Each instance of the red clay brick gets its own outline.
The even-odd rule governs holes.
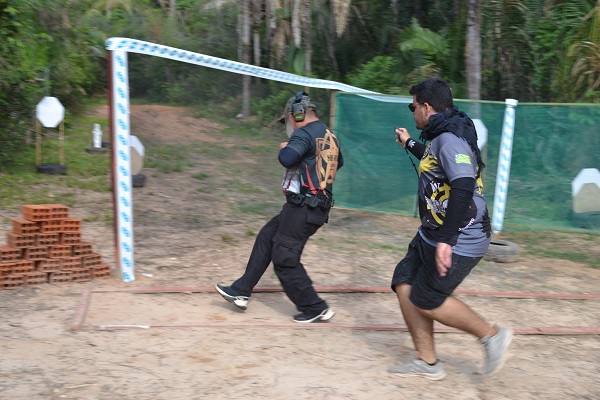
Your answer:
[[[97,266],[92,268],[92,274],[94,278],[99,278],[103,277],[110,276],[111,272],[110,266],[107,264],[102,264],[104,265]]]
[[[72,245],[81,243],[81,233],[69,232],[64,232],[60,233],[60,244],[65,245]]]
[[[37,234],[37,238],[36,245],[39,246],[51,246],[58,245],[59,243],[59,233],[39,233]]]
[[[31,271],[35,269],[35,261],[29,260],[19,260],[14,262],[14,267],[24,267],[28,270]]]
[[[93,267],[100,266],[102,263],[102,258],[100,254],[96,253],[92,253],[91,255],[87,255],[82,257],[83,260],[82,265],[84,267]]]
[[[12,274],[20,274],[33,271],[34,267],[33,262],[30,263],[32,264],[23,264],[15,263],[15,264],[12,268]]]
[[[83,267],[82,261],[82,257],[77,257],[71,256],[73,257],[63,257],[62,260],[62,269],[80,268]]]
[[[65,219],[69,217],[69,207],[59,204],[45,204],[46,207],[50,209],[50,214],[51,212],[52,219]]]
[[[87,281],[92,280],[93,277],[91,268],[67,268],[69,269],[64,269],[61,271],[70,271],[71,273],[71,278],[73,282]]]
[[[29,271],[31,272],[26,272],[22,274],[24,278],[23,279],[23,285],[35,285],[44,284],[48,282],[48,274],[43,272],[35,271]]]
[[[46,273],[51,272],[55,272],[61,270],[63,266],[63,260],[60,258],[45,258],[45,259],[37,261],[35,268],[37,271]]]
[[[80,232],[81,230],[81,222],[79,219],[73,218],[67,218],[60,221],[62,222],[61,227],[61,232]]]
[[[70,282],[72,281],[71,272],[71,271],[66,270],[62,270],[60,271],[52,272],[48,274],[48,282],[51,283],[59,283]]]
[[[16,263],[12,262],[10,263],[0,263],[0,278],[4,276],[10,275],[12,271],[12,269],[15,264]]]
[[[48,247],[44,246],[37,246],[33,247],[23,248],[23,258],[29,260],[39,260],[44,259],[47,257]]]
[[[12,224],[13,230],[12,228],[13,233],[18,235],[33,234],[39,232],[39,226],[34,222],[24,219],[20,218],[12,219]]]
[[[0,279],[0,288],[5,289],[10,289],[22,286],[24,281],[24,277],[22,275],[14,274],[12,275],[8,275],[1,278]]]
[[[13,247],[7,246],[0,246],[0,262],[4,263],[5,262],[14,262],[14,261],[22,259],[21,254],[21,249]]]
[[[67,245],[56,245],[48,248],[48,257],[51,258],[55,258],[68,257],[73,255],[73,246]]]
[[[85,256],[93,254],[93,245],[90,243],[84,242],[79,243],[81,244],[76,244],[72,246],[73,255],[78,256]]]
[[[44,205],[24,205],[22,208],[23,217],[27,220],[35,222],[48,220],[51,219],[51,212],[50,208],[49,208]]]
[[[7,240],[8,246],[18,248],[34,246],[36,245],[36,234],[26,234],[20,235],[12,232],[7,232]]]
[[[39,229],[40,233],[56,233],[61,232],[62,228],[62,220],[46,220],[48,221],[43,221],[37,222]]]

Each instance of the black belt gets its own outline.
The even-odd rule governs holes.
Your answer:
[[[286,196],[287,203],[291,203],[300,206],[306,205],[310,208],[314,208],[319,207],[323,209],[328,209],[334,206],[334,199],[323,194],[320,191],[318,195],[312,196],[308,196],[300,194],[291,194]]]

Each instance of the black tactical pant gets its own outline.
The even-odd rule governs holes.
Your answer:
[[[230,286],[239,294],[246,296],[250,295],[269,265],[273,262],[275,272],[286,294],[300,312],[309,311],[321,311],[328,307],[325,301],[320,298],[312,286],[312,282],[300,260],[302,252],[307,241],[327,220],[329,211],[318,207],[310,209],[307,205],[299,206],[287,202],[280,213],[269,221],[261,230],[256,239],[244,274]]]

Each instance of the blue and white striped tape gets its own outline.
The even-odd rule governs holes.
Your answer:
[[[133,214],[132,201],[132,184],[130,152],[129,99],[128,70],[128,63],[127,52],[123,50],[114,50],[112,54],[112,78],[113,86],[112,91],[114,131],[114,139],[112,144],[114,149],[114,172],[116,211],[115,215],[116,221],[119,262],[123,281],[128,282],[135,280],[134,269]]]
[[[506,104],[499,155],[498,167],[497,171],[492,224],[492,229],[495,234],[499,234],[502,230],[504,217],[506,206],[506,202],[510,172],[510,167],[512,155],[512,149],[515,120],[515,111],[518,101],[514,99],[505,99]]]
[[[106,49],[112,51],[118,50],[159,57],[188,63],[243,75],[247,75],[301,86],[334,90],[367,95],[372,94],[374,99],[379,101],[403,103],[410,102],[412,99],[405,99],[394,96],[386,95],[333,81],[311,78],[252,65],[179,49],[162,45],[128,38],[114,37],[106,40]]]

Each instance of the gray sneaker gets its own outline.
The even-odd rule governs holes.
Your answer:
[[[224,299],[233,304],[242,310],[246,310],[248,302],[248,297],[239,295],[229,286],[223,286],[219,284],[216,284],[215,287],[218,292]]]
[[[511,343],[513,335],[513,330],[509,328],[505,328],[495,325],[494,325],[497,330],[497,334],[491,337],[486,337],[479,340],[483,345],[486,355],[484,370],[484,375],[491,376],[498,372],[501,369],[505,362],[508,354],[508,349]]]
[[[388,368],[388,372],[404,377],[423,377],[432,380],[440,380],[444,378],[446,374],[439,360],[436,364],[432,366],[420,359],[411,359],[399,365]]]

